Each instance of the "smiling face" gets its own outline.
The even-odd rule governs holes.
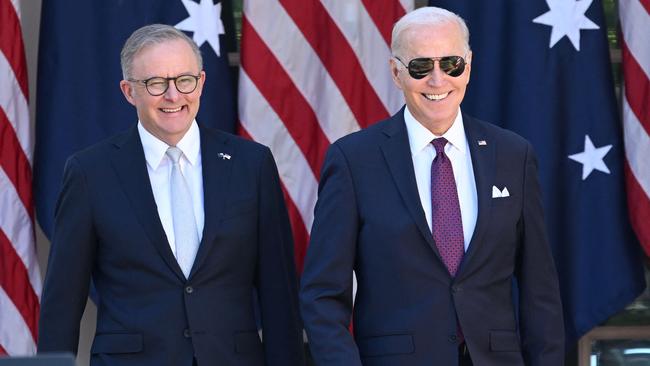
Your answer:
[[[138,116],[144,128],[159,139],[171,146],[175,146],[188,130],[198,111],[203,84],[205,80],[205,72],[200,70],[196,57],[189,45],[183,39],[176,39],[144,47],[133,59],[131,70],[131,79],[144,80],[154,77],[176,77],[182,75],[201,75],[197,87],[191,94],[185,94],[178,92],[172,80],[165,94],[158,96],[151,96],[147,91],[143,83],[121,80],[120,85],[121,89],[127,100],[136,107]]]
[[[441,135],[449,129],[458,113],[460,104],[464,97],[471,70],[471,52],[467,51],[458,25],[454,22],[445,22],[434,25],[413,25],[401,33],[401,54],[396,55],[407,65],[413,58],[426,57],[459,56],[464,57],[467,63],[464,71],[460,76],[454,77],[448,75],[441,71],[437,60],[432,72],[424,78],[418,80],[411,77],[407,69],[398,61],[394,59],[390,60],[393,82],[403,91],[408,109],[417,120],[436,135]]]

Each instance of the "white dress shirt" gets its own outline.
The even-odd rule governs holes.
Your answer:
[[[169,147],[166,143],[160,140],[145,129],[140,121],[138,123],[138,131],[142,144],[147,165],[147,170],[159,216],[173,254],[176,256],[176,251],[170,195],[170,180],[172,165],[171,160],[167,157],[166,152]],[[195,119],[190,128],[176,146],[183,152],[179,162],[182,173],[188,185],[192,198],[195,217],[200,241],[202,237],[204,222],[203,189],[202,169],[200,145],[200,132]]]
[[[478,200],[473,168],[469,147],[465,134],[462,116],[459,109],[458,114],[451,127],[441,136],[437,136],[430,131],[417,121],[406,106],[404,113],[404,118],[406,125],[419,196],[429,227],[432,228],[431,183],[431,165],[436,155],[436,151],[431,142],[434,138],[445,137],[448,142],[445,148],[445,153],[451,161],[457,189],[462,220],[465,252],[467,250],[476,225],[478,210]]]

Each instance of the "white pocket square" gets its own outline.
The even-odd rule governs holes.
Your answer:
[[[510,195],[508,190],[507,187],[504,187],[503,190],[499,190],[496,186],[493,186],[492,191],[492,198],[500,198],[509,197]]]

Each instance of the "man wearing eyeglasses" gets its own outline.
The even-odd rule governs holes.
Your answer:
[[[223,132],[200,126],[195,119],[205,78],[199,49],[186,35],[170,26],[150,25],[135,31],[124,45],[121,56],[124,79],[119,85],[127,101],[135,106],[139,120],[131,129],[72,156],[66,164],[63,188],[58,200],[52,246],[42,299],[38,347],[40,352],[68,351],[76,353],[79,335],[79,324],[86,301],[91,278],[99,295],[96,332],[91,351],[91,365],[210,366],[214,365],[279,366],[303,366],[302,329],[299,318],[296,280],[291,232],[275,163],[268,148]],[[259,299],[263,344],[258,333],[254,311],[254,294]]]
[[[393,28],[390,67],[394,82],[404,93],[406,106],[395,115],[364,130],[340,139],[330,147],[322,170],[311,240],[301,281],[301,309],[313,357],[318,365],[375,366],[467,366],[564,365],[563,317],[556,274],[545,232],[535,156],[529,143],[517,135],[462,113],[459,109],[470,78],[472,55],[467,27],[460,17],[441,8],[427,7],[406,14]],[[353,270],[357,281],[356,296],[353,301]]]

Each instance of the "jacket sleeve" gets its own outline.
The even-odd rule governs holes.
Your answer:
[[[328,151],[322,171],[313,227],[301,283],[301,309],[313,358],[318,365],[334,365],[361,366],[359,351],[349,330],[353,306],[352,296],[353,286],[352,280],[355,258],[359,221],[353,180],[346,157],[338,145],[333,143]]]
[[[298,307],[297,280],[294,258],[294,250],[291,229],[276,166],[270,151],[267,148],[261,165],[258,185],[259,189],[258,263],[256,284],[260,303],[266,364],[270,366],[304,366],[304,357],[302,326]]]
[[[547,237],[543,214],[541,191],[538,179],[537,168],[537,161],[531,146],[528,145],[525,162],[524,195],[521,241],[518,254],[516,269],[517,280],[519,291],[519,304],[520,316],[519,327],[523,354],[526,365],[536,366],[564,364],[564,326],[558,279]]]
[[[41,303],[39,325],[38,352],[68,352],[77,353],[80,322],[87,300],[96,247],[96,239],[93,226],[93,218],[87,182],[79,162],[73,157],[67,161],[64,173],[63,186],[59,196],[55,210],[55,223]]]

